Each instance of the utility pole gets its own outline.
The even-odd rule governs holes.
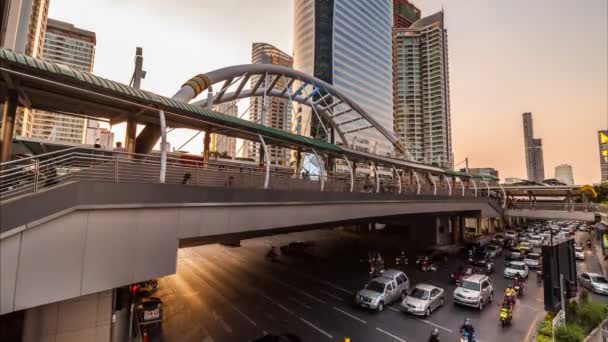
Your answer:
[[[465,168],[467,175],[469,172],[469,166],[468,157],[466,157],[465,160]]]

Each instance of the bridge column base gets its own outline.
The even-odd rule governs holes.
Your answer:
[[[45,341],[50,340],[59,342],[64,341],[110,341],[111,331],[111,325],[112,291],[101,292],[55,303],[40,306],[26,310],[23,328],[23,342]]]

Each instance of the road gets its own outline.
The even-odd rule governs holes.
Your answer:
[[[465,317],[469,317],[478,331],[479,342],[531,341],[537,322],[543,318],[542,287],[536,283],[535,273],[531,273],[524,297],[519,300],[515,308],[513,326],[502,328],[498,319],[498,304],[509,281],[502,277],[503,259],[497,259],[497,271],[492,276],[495,292],[495,302],[481,311],[453,305],[452,297],[454,288],[447,275],[463,262],[458,258],[451,258],[445,267],[436,272],[419,272],[411,265],[403,268],[413,283],[426,282],[443,287],[446,291],[446,303],[425,320],[401,313],[397,302],[380,314],[360,309],[353,304],[354,294],[369,280],[366,263],[361,260],[366,258],[368,250],[380,250],[389,264],[401,247],[406,247],[410,256],[415,253],[415,242],[402,240],[401,234],[362,234],[336,230],[323,230],[280,235],[243,241],[238,248],[213,245],[179,249],[177,274],[160,279],[156,295],[164,301],[163,341],[228,342],[249,341],[266,333],[294,333],[306,341],[342,341],[349,336],[353,342],[366,341],[381,342],[426,341],[432,329],[439,328],[442,341],[459,341],[458,329]],[[278,262],[268,262],[263,255],[271,245],[279,246],[295,240],[309,240],[315,242],[313,259],[297,259],[281,256]],[[587,261],[581,264],[581,270],[598,271],[599,264],[588,251]]]

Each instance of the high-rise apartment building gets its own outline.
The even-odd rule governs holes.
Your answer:
[[[393,28],[407,28],[411,26],[414,22],[418,21],[421,17],[421,11],[414,5],[410,1],[406,0],[393,0]]]
[[[393,19],[392,0],[295,0],[294,35],[294,68],[298,70],[312,75],[334,86],[360,106],[389,132],[393,132],[392,65],[392,25]],[[371,128],[347,135],[353,146],[364,145],[371,152],[381,154],[392,154],[392,145],[382,136]],[[318,118],[305,106],[296,105],[294,126],[300,128],[298,133],[324,139],[328,138],[322,128]],[[367,126],[362,122],[353,123],[352,128]],[[333,141],[333,132],[329,132],[330,136],[328,140]],[[345,114],[344,121],[348,120]]]
[[[95,33],[78,28],[71,24],[51,19],[49,19],[45,36],[42,58],[47,61],[63,64],[79,71],[92,72],[94,63],[96,39]],[[75,143],[94,144],[96,140],[100,138],[99,126],[98,122],[79,117],[44,111],[35,110],[30,113],[29,121],[31,128],[23,135],[29,135],[36,138],[49,139]]]
[[[236,157],[236,138],[218,134],[216,133],[212,133],[210,139],[210,147],[211,151],[216,153],[220,155],[231,157]],[[212,110],[231,116],[238,117],[238,108],[236,100],[230,101],[214,105]]]
[[[13,0],[9,1],[3,1],[0,5],[1,14],[0,33],[0,46],[7,48],[38,58],[42,57],[42,50],[47,23],[49,0]],[[15,133],[18,135],[27,135],[31,132],[30,111],[24,108],[19,108],[15,125]],[[0,128],[2,124],[2,120],[0,120]]]
[[[264,97],[251,98],[251,106],[249,114],[249,120],[270,127],[288,131],[291,131],[292,109],[292,103],[287,99]],[[252,48],[252,63],[257,64],[271,64],[285,66],[291,68],[293,67],[293,58],[272,45],[265,43],[253,43]],[[269,147],[271,165],[288,166],[290,157],[287,149],[274,146]],[[259,144],[249,144],[248,158],[259,158],[259,149],[261,148]],[[284,89],[287,84],[286,78],[282,78],[274,85],[274,89]],[[261,87],[264,87],[273,80],[269,75],[267,79],[262,80]],[[251,79],[251,85],[256,84],[261,76],[253,76]]]
[[[555,167],[555,174],[554,178],[559,181],[567,185],[573,185],[574,183],[573,170],[571,165],[566,164],[562,164]]]
[[[532,113],[528,112],[522,114],[523,118],[524,140],[526,160],[528,181],[542,182],[545,178],[542,145],[542,139],[534,139],[533,126]]]
[[[449,84],[447,33],[444,24],[444,15],[443,11],[418,20],[406,28],[395,28],[394,32],[395,52],[395,84],[394,129],[396,137],[408,149],[413,160],[429,164],[433,164],[452,169],[453,163]]]
[[[600,158],[601,176],[601,182],[608,182],[608,130],[602,130],[598,132],[598,138]]]

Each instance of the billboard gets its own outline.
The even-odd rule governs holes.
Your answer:
[[[608,181],[608,130],[602,130],[598,132],[598,138],[600,158],[601,176],[601,181],[604,182]]]

